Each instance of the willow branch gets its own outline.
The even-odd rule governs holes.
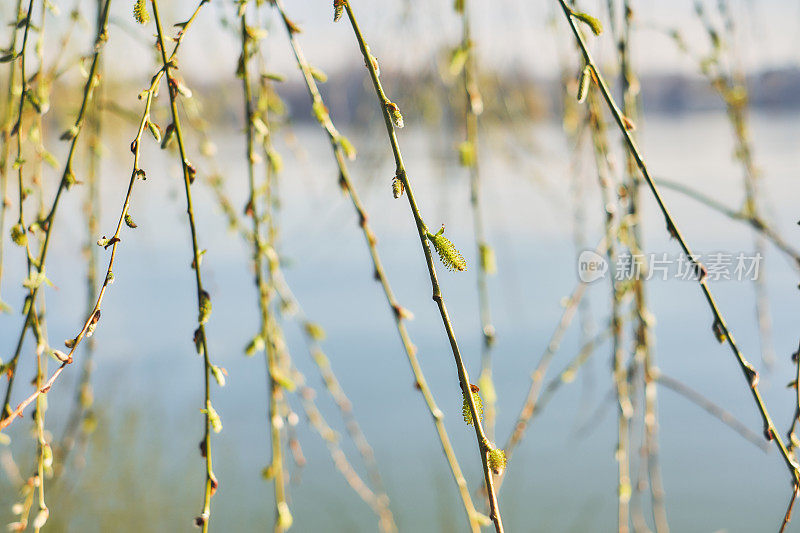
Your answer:
[[[345,151],[346,141],[338,132],[326,111],[317,115],[321,126],[328,136],[339,173],[339,182],[341,187],[349,197],[359,220],[359,224],[369,251],[374,269],[375,278],[381,285],[418,389],[422,395],[433,420],[442,449],[459,492],[472,532],[478,531],[482,520],[475,508],[462,472],[443,422],[444,414],[439,408],[425,377],[417,356],[417,349],[411,340],[405,324],[410,315],[397,301],[387,276],[377,248],[377,239],[369,223],[369,216],[353,184],[347,164]],[[314,108],[321,110],[327,109],[298,41],[290,27],[281,0],[275,0],[274,4],[279,11],[287,27],[287,34]]]
[[[668,231],[678,242],[685,255],[691,260],[698,275],[700,286],[714,319],[714,329],[720,338],[728,344],[748,384],[752,396],[763,422],[765,438],[773,440],[794,482],[800,481],[800,473],[797,465],[777,431],[764,403],[758,385],[758,374],[739,348],[717,305],[704,274],[705,268],[696,257],[680,232],[662,197],[656,184],[651,176],[635,141],[628,130],[626,124],[627,120],[617,106],[605,81],[591,55],[570,9],[564,0],[558,0],[586,63],[591,69],[598,86],[623,136],[627,146],[664,217]]]
[[[487,241],[482,209],[480,160],[479,153],[479,116],[483,110],[483,104],[478,85],[478,70],[476,52],[471,30],[470,3],[465,0],[461,4],[457,3],[457,10],[461,10],[462,31],[461,53],[466,54],[462,77],[465,100],[465,140],[461,150],[461,163],[468,167],[470,179],[470,203],[473,221],[473,230],[478,260],[477,279],[480,324],[482,336],[481,367],[479,382],[483,395],[486,428],[489,435],[493,437],[496,414],[496,391],[492,378],[492,350],[495,340],[495,328],[492,321],[488,282],[488,276],[496,269],[494,253]]]
[[[346,11],[371,79],[381,107],[388,136],[396,165],[396,176],[402,182],[417,229],[431,281],[433,299],[437,304],[451,347],[457,369],[461,390],[472,418],[481,459],[490,507],[490,515],[497,533],[503,532],[502,519],[497,498],[493,484],[492,473],[488,463],[489,454],[493,449],[484,432],[472,392],[470,381],[457,342],[453,328],[440,288],[428,240],[429,233],[420,213],[404,164],[393,124],[393,115],[395,111],[399,114],[396,105],[387,98],[380,80],[374,59],[359,27],[349,0],[343,0],[343,7]]]
[[[178,86],[170,71],[174,66],[174,59],[168,58],[165,38],[161,23],[157,0],[151,0],[164,72],[167,80],[172,122],[181,160],[188,220],[190,230],[193,255],[192,264],[195,276],[198,317],[198,326],[195,332],[195,343],[203,358],[204,368],[204,436],[201,447],[205,461],[205,486],[202,512],[196,519],[197,525],[206,533],[208,529],[211,499],[217,487],[218,483],[212,468],[211,438],[212,419],[215,415],[211,401],[211,383],[212,365],[208,348],[205,327],[210,311],[210,297],[203,287],[201,272],[201,250],[199,246],[192,199],[191,186],[196,172],[188,159],[177,106]],[[197,10],[208,0],[201,0]],[[213,431],[218,432],[220,428],[216,424]]]
[[[107,31],[110,0],[106,0],[104,7],[103,25],[95,40],[94,51],[89,75],[84,88],[81,107],[75,122],[65,135],[72,140],[62,176],[54,199],[47,216],[42,224],[45,234],[39,255],[34,264],[40,276],[44,276],[46,258],[56,214],[62,194],[74,181],[72,166],[77,144],[97,79],[97,71],[100,54],[107,37]],[[66,365],[72,363],[72,355],[82,336],[90,325],[95,325],[99,317],[99,308],[88,318],[80,335],[73,344],[69,353],[59,367],[45,384],[22,402],[12,411],[9,404],[15,373],[16,365],[20,354],[26,331],[35,320],[35,303],[40,284],[32,286],[26,300],[29,304],[25,320],[20,332],[14,357],[8,364],[9,376],[4,403],[3,413],[8,415],[0,421],[0,431],[10,425],[16,417],[21,415],[25,408],[41,394],[46,393],[61,373]]]

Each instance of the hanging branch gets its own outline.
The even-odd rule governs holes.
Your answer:
[[[535,409],[545,376],[550,363],[560,347],[562,341],[578,309],[587,288],[587,284],[579,283],[568,297],[557,326],[552,334],[545,350],[531,375],[531,384],[516,421],[503,449],[509,461],[514,451],[522,439]],[[499,476],[496,483],[499,491],[505,477],[504,474]]]
[[[634,347],[633,364],[640,366],[641,372],[632,372],[643,380],[644,408],[642,415],[643,432],[641,457],[645,467],[639,466],[641,483],[636,484],[637,489],[649,481],[653,517],[656,533],[669,533],[665,502],[665,493],[659,459],[659,435],[657,401],[657,388],[654,375],[657,371],[653,346],[652,316],[648,308],[645,281],[641,278],[648,269],[646,261],[642,259],[641,274],[634,277],[633,284],[635,317],[634,324]],[[639,82],[633,70],[631,53],[632,26],[634,15],[631,0],[623,0],[622,5],[623,10],[618,41],[620,68],[620,83],[622,90],[624,115],[635,123],[639,108]],[[641,203],[640,188],[642,181],[637,172],[634,158],[626,151],[625,196],[627,200],[627,213],[624,219],[628,236],[628,247],[635,258],[644,258],[643,232],[641,226]],[[632,381],[634,388],[638,382]],[[630,397],[636,397],[635,391]]]
[[[24,212],[24,201],[26,197],[26,189],[24,183],[23,139],[20,132],[25,110],[25,103],[28,92],[28,77],[26,69],[27,61],[27,48],[32,21],[34,0],[30,0],[24,19],[24,29],[21,50],[16,56],[20,61],[21,94],[16,108],[17,112],[15,123],[11,129],[11,135],[16,137],[16,159],[12,168],[17,170],[18,206],[18,216],[16,225],[12,227],[11,233],[12,241],[25,249],[27,266],[27,278],[23,285],[28,288],[30,293],[26,302],[26,322],[16,351],[10,362],[6,363],[2,368],[8,375],[8,383],[1,416],[5,415],[10,411],[9,400],[15,376],[15,371],[20,354],[23,336],[29,322],[34,319],[35,312],[35,292],[32,282],[35,278],[32,274],[33,266],[33,261]]]
[[[197,172],[188,159],[177,106],[178,95],[185,91],[179,81],[173,77],[171,69],[176,67],[176,60],[167,56],[165,38],[161,23],[157,0],[151,0],[164,73],[167,80],[174,137],[177,142],[181,161],[188,218],[193,254],[192,267],[195,273],[198,319],[198,326],[194,335],[195,344],[198,352],[203,358],[204,366],[204,436],[200,446],[205,462],[205,487],[202,512],[195,520],[196,525],[205,533],[208,529],[211,499],[217,489],[218,483],[212,469],[211,436],[212,428],[215,433],[221,432],[222,425],[211,401],[211,382],[212,373],[220,385],[224,383],[220,377],[221,370],[212,363],[208,349],[205,325],[211,315],[211,299],[209,294],[203,287],[201,272],[201,263],[202,251],[199,247],[192,200],[191,187]],[[201,0],[197,10],[208,0]]]
[[[345,428],[356,447],[369,473],[371,483],[374,488],[374,503],[378,505],[380,512],[382,531],[397,531],[389,505],[389,500],[385,491],[373,450],[354,415],[352,404],[334,372],[329,359],[324,352],[320,343],[326,334],[320,325],[308,319],[280,270],[280,259],[274,248],[269,248],[266,253],[269,260],[273,286],[280,299],[280,307],[284,315],[292,316],[297,323],[305,340],[308,351],[313,361],[319,370],[325,387],[337,406],[345,423]]]
[[[710,56],[699,64],[701,72],[707,77],[712,87],[719,95],[723,101],[735,141],[735,157],[742,165],[745,197],[742,211],[755,220],[761,220],[761,199],[760,188],[761,174],[755,162],[749,131],[748,107],[749,97],[744,73],[736,67],[731,74],[724,72],[721,60],[722,49],[725,45],[723,35],[731,42],[735,39],[735,25],[730,9],[725,0],[718,0],[717,6],[724,23],[724,34],[715,29],[700,1],[695,0],[695,10],[708,36],[713,48]],[[766,284],[766,273],[762,270],[754,280],[756,300],[756,314],[758,323],[762,361],[768,367],[773,366],[775,357],[772,341],[772,323]],[[755,252],[759,257],[763,257],[766,243],[762,235],[756,233],[754,237]]]
[[[247,60],[255,53],[255,40],[251,35],[252,29],[247,25],[246,4],[242,2],[239,6],[240,18],[240,31],[242,51],[237,72],[242,81],[246,127],[246,154],[248,174],[249,199],[245,210],[252,220],[253,263],[260,315],[260,337],[265,345],[268,388],[268,424],[271,437],[272,449],[271,465],[269,471],[273,481],[275,509],[275,521],[274,528],[275,532],[287,530],[292,525],[292,517],[287,503],[284,477],[284,471],[280,429],[283,424],[277,412],[277,404],[281,398],[281,383],[277,366],[275,352],[276,341],[270,323],[270,303],[274,289],[264,276],[265,269],[268,265],[264,259],[267,246],[271,246],[272,231],[268,243],[262,242],[261,220],[265,216],[260,212],[255,179],[255,163],[258,159],[254,144],[254,126],[257,119],[264,125],[262,134],[265,138],[264,143],[268,143],[269,130],[268,121],[264,121],[254,113],[252,92]],[[267,170],[268,178],[275,170],[270,160]]]
[[[323,418],[319,424],[314,423],[320,415],[316,409],[313,398],[316,393],[311,387],[302,386],[306,381],[296,368],[292,367],[292,380],[297,387],[305,411],[313,428],[325,441],[334,464],[350,486],[381,518],[382,523],[390,527],[393,523],[386,496],[378,496],[372,491],[355,471],[337,443],[330,443],[329,427]],[[299,310],[299,316],[304,317],[300,304],[294,296],[280,268],[280,259],[275,248],[262,241],[263,251],[270,266],[270,289],[280,296],[280,312],[284,316],[292,315],[295,309]],[[253,232],[241,224],[238,211],[226,193],[219,173],[215,170],[205,181],[213,193],[218,206],[226,218],[230,229],[240,235],[245,242],[254,243]],[[190,123],[203,137],[202,144],[205,148],[204,153],[215,166],[213,144],[208,135],[207,124],[200,115],[194,98],[187,102],[185,108]],[[302,466],[305,462],[297,441],[290,434],[289,439],[289,447],[298,466]],[[254,355],[264,342],[260,334],[247,346],[246,355]],[[311,329],[304,326],[309,320],[302,318],[300,320],[304,335],[312,337]],[[278,350],[287,352],[279,357],[289,358],[288,351],[284,343],[278,343]],[[339,382],[329,365],[324,371],[330,372],[334,380]],[[327,363],[327,358],[315,358],[314,363]],[[364,444],[371,449],[365,440],[358,447],[363,456]],[[280,332],[280,328],[276,323],[272,330]],[[274,217],[260,217],[269,221]],[[292,426],[290,422],[288,431],[292,432]],[[298,314],[291,316],[297,320]]]
[[[746,223],[755,231],[771,242],[774,246],[788,257],[793,260],[792,265],[795,269],[800,268],[800,251],[789,244],[784,239],[775,229],[762,219],[756,217],[741,210],[735,210],[685,184],[664,178],[656,178],[655,183],[661,188],[678,192],[733,220]]]
[[[72,166],[78,140],[94,89],[97,83],[97,70],[101,51],[107,39],[107,31],[110,0],[105,0],[102,30],[97,34],[89,75],[84,88],[81,107],[74,125],[61,136],[71,141],[70,147],[62,176],[54,199],[46,218],[38,224],[44,231],[44,239],[37,259],[33,259],[28,252],[29,261],[36,267],[36,273],[31,273],[27,285],[29,289],[24,310],[26,317],[20,332],[14,356],[5,366],[9,379],[6,390],[3,412],[7,415],[0,422],[0,431],[10,425],[16,417],[21,415],[25,408],[40,395],[47,392],[66,366],[72,362],[72,355],[80,340],[90,326],[95,326],[99,317],[99,301],[95,311],[87,320],[82,331],[76,339],[67,342],[71,349],[69,354],[56,353],[57,358],[61,360],[61,365],[47,381],[13,410],[9,406],[17,362],[19,358],[26,331],[35,322],[36,308],[36,296],[41,285],[46,282],[45,264],[56,213],[62,194],[76,182]],[[24,226],[17,234],[24,239],[27,248],[27,236]],[[113,244],[115,250],[119,240],[118,236]],[[19,127],[19,120],[12,131],[17,131]],[[20,104],[20,121],[22,106]]]
[[[501,471],[505,466],[505,456],[502,450],[496,449],[486,436],[481,423],[481,419],[476,403],[477,393],[470,382],[440,288],[428,240],[435,247],[444,265],[453,270],[466,270],[466,264],[461,255],[443,234],[444,227],[436,234],[431,233],[423,221],[408,178],[395,132],[395,128],[403,127],[403,117],[397,105],[389,100],[385,94],[379,78],[376,59],[371,54],[356,20],[349,0],[335,0],[334,5],[340,15],[343,8],[346,12],[374,86],[375,91],[382,109],[387,132],[396,164],[395,192],[405,191],[416,226],[428,269],[433,293],[432,297],[438,308],[452,349],[465,406],[465,417],[467,412],[474,427],[482,464],[490,508],[490,516],[498,533],[503,531],[502,519],[493,483],[492,470]]]
[[[278,9],[286,27],[290,43],[310,96],[314,113],[321,126],[328,136],[339,173],[339,184],[349,197],[356,212],[370,255],[374,269],[375,277],[381,285],[392,315],[418,388],[434,421],[440,443],[457,486],[472,531],[476,533],[487,518],[476,511],[465,480],[443,422],[444,415],[437,405],[417,357],[417,349],[412,342],[404,322],[411,317],[410,313],[398,303],[387,277],[377,247],[377,239],[369,224],[369,217],[352,182],[346,160],[348,154],[354,157],[354,149],[347,139],[338,132],[332,121],[319,91],[310,66],[304,56],[294,32],[293,25],[286,15],[281,0],[275,0],[273,4]],[[402,183],[399,179],[396,184]]]
[[[11,134],[14,123],[13,118],[15,111],[15,90],[18,84],[18,70],[16,66],[16,61],[9,61],[8,87],[3,104],[3,114],[2,133],[0,139],[2,146],[0,153],[0,236],[5,236],[6,209],[11,204],[7,198],[8,180],[8,165],[10,154]],[[22,19],[23,14],[22,7],[22,0],[17,0],[14,12],[16,16],[12,26],[10,43],[5,52],[12,55],[16,52],[18,29],[16,22]],[[9,307],[2,301],[2,282],[4,267],[4,245],[5,239],[0,238],[0,313],[10,311]]]
[[[47,434],[45,430],[45,412],[47,408],[46,396],[40,395],[37,399],[34,414],[34,419],[36,438],[36,465],[35,484],[37,488],[37,499],[38,509],[32,523],[35,533],[39,533],[49,518],[49,512],[45,498],[45,475],[52,475],[53,450],[47,440]],[[33,330],[36,342],[36,368],[35,387],[40,388],[47,375],[47,359],[49,348],[46,320],[46,296],[43,291],[39,296],[38,307],[40,311],[35,320]],[[38,106],[31,136],[37,139],[35,150],[37,154],[33,181],[38,197],[39,211],[37,219],[42,220],[45,215],[45,193],[43,179],[43,165],[45,154],[43,122],[40,105]],[[40,11],[40,24],[38,30],[38,39],[35,47],[40,70],[32,77],[37,80],[36,101],[47,101],[49,97],[42,88],[43,84],[44,55],[44,41],[47,4],[43,1]]]
[[[652,373],[651,378],[659,384],[682,396],[719,420],[741,436],[753,444],[766,453],[769,449],[768,444],[757,434],[752,431],[744,424],[733,415],[698,392],[687,385],[655,369]]]
[[[730,330],[726,324],[707,283],[705,267],[699,262],[680,232],[665,203],[655,182],[651,176],[635,141],[628,130],[633,125],[620,111],[605,81],[589,51],[583,36],[577,25],[576,20],[584,20],[587,15],[576,13],[571,10],[564,0],[558,0],[586,63],[591,70],[593,83],[597,85],[623,136],[626,144],[664,217],[669,234],[677,240],[681,248],[694,267],[701,288],[714,318],[713,330],[719,341],[728,343],[748,384],[755,403],[763,421],[765,438],[774,442],[796,486],[800,481],[798,466],[778,433],[763,401],[758,385],[758,373],[746,359],[736,343]]]
[[[477,276],[479,311],[482,335],[481,370],[478,383],[483,393],[485,423],[488,435],[493,436],[496,414],[496,390],[492,378],[492,350],[495,340],[495,328],[492,323],[488,283],[488,276],[496,272],[496,263],[494,251],[487,242],[482,210],[481,191],[481,176],[479,162],[479,116],[483,110],[483,104],[478,85],[478,69],[474,43],[472,39],[469,9],[470,5],[467,0],[463,0],[455,3],[455,9],[461,15],[462,25],[462,39],[460,47],[454,54],[463,55],[462,79],[465,98],[465,140],[459,147],[461,164],[469,169],[470,181],[470,202],[472,214],[474,235],[479,263]]]
[[[608,167],[608,149],[604,124],[601,118],[599,101],[594,93],[589,93],[588,98],[588,114],[596,169],[602,196],[604,210],[606,251],[608,261],[612,303],[611,310],[612,350],[612,374],[618,409],[618,439],[615,458],[618,463],[618,532],[625,533],[629,530],[630,510],[630,500],[632,492],[630,469],[630,422],[633,416],[633,406],[630,395],[624,343],[624,324],[623,309],[627,295],[626,290],[616,279],[618,259],[618,246],[620,238],[619,203],[615,193],[617,186]],[[589,76],[584,69],[584,76]]]
[[[103,109],[101,103],[104,99],[101,93],[103,86],[101,82],[95,90],[99,95],[93,101],[93,107],[89,119],[87,190],[84,202],[84,211],[86,215],[86,241],[83,251],[86,263],[86,315],[91,315],[97,296],[98,277],[97,264],[99,257],[98,248],[94,241],[100,230],[99,225],[101,202],[99,192],[99,179],[102,144]],[[76,444],[85,445],[94,416],[90,410],[93,403],[93,394],[91,380],[94,367],[95,341],[93,336],[86,341],[85,357],[75,391],[72,406],[61,438],[56,449],[57,453],[56,472],[57,477],[65,469],[67,459]],[[97,0],[96,24],[99,29],[103,22],[103,0]],[[102,61],[98,69],[102,77]]]

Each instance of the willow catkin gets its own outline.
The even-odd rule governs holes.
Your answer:
[[[479,388],[475,385],[470,385],[471,393],[479,419],[483,421],[483,407],[482,400],[479,394]],[[472,426],[474,422],[467,397],[462,393],[463,398],[462,409],[462,415],[466,424]]]
[[[467,271],[467,264],[463,256],[450,240],[443,235],[444,227],[440,231],[435,234],[428,233],[427,237],[433,245],[445,267],[452,271],[454,270],[463,271]]]
[[[499,475],[505,470],[507,462],[507,458],[505,453],[503,449],[494,448],[488,452],[487,459],[489,466],[495,474]]]
[[[150,21],[150,17],[146,7],[146,0],[136,0],[133,10],[134,19],[141,24],[146,24]]]

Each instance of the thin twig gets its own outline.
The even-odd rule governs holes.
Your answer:
[[[431,281],[433,299],[437,304],[451,347],[457,369],[459,381],[463,397],[469,409],[475,432],[483,469],[490,509],[490,515],[497,533],[502,533],[503,529],[502,519],[497,498],[493,484],[492,473],[488,463],[489,453],[494,449],[485,434],[474,399],[470,382],[440,288],[428,241],[430,233],[421,216],[403,161],[399,145],[394,128],[393,118],[400,125],[398,118],[399,112],[396,105],[387,98],[380,80],[376,66],[376,61],[371,53],[359,27],[349,0],[339,0],[346,11],[375,90],[383,115],[386,128],[396,165],[396,178],[402,182],[417,229]]]
[[[39,275],[44,276],[45,263],[55,218],[60,199],[64,191],[74,180],[72,165],[77,143],[97,79],[96,77],[100,54],[106,40],[110,0],[105,0],[102,30],[98,34],[95,41],[93,57],[88,79],[85,85],[81,107],[74,125],[68,131],[71,143],[65,167],[54,199],[47,216],[41,225],[45,228],[45,236],[38,258],[35,263]],[[72,362],[72,355],[89,327],[95,325],[99,317],[99,304],[104,290],[109,281],[107,276],[106,283],[100,293],[95,310],[87,319],[81,332],[71,345],[71,350],[59,367],[45,384],[23,401],[12,411],[9,404],[17,360],[19,357],[27,328],[35,321],[35,300],[41,283],[33,285],[26,300],[30,304],[18,339],[14,357],[8,364],[10,374],[5,396],[3,413],[8,413],[6,417],[0,420],[0,432],[7,427],[40,395],[47,392],[66,366]],[[112,263],[116,246],[119,241],[118,236],[113,244]]]
[[[465,480],[443,422],[444,415],[437,405],[417,357],[417,350],[410,338],[405,323],[410,315],[397,301],[386,274],[377,247],[377,239],[369,223],[369,217],[352,181],[346,161],[345,147],[345,139],[339,134],[330,118],[309,66],[293,32],[287,27],[288,36],[314,108],[320,112],[316,114],[321,126],[328,136],[339,173],[339,183],[350,199],[359,221],[372,262],[376,279],[380,283],[391,312],[418,389],[422,395],[435,425],[439,440],[460,495],[472,532],[478,532],[482,521],[481,515],[476,511]],[[274,5],[278,8],[285,23],[288,21],[281,0],[275,0]]]
[[[655,368],[651,377],[661,385],[672,390],[698,406],[725,424],[744,438],[749,441],[763,451],[767,452],[769,448],[768,444],[758,435],[741,422],[733,415],[698,392],[687,385],[669,376],[665,375]]]
[[[592,70],[593,76],[608,106],[645,181],[650,189],[665,220],[668,232],[676,239],[687,257],[692,263],[698,275],[700,286],[714,318],[714,329],[720,338],[728,343],[747,382],[757,408],[763,421],[765,438],[774,441],[795,484],[800,480],[800,472],[797,464],[778,433],[763,401],[758,385],[758,374],[751,364],[745,359],[724,319],[708,286],[704,266],[700,263],[683,237],[663,200],[655,182],[651,176],[636,143],[628,130],[627,120],[619,109],[602,75],[597,67],[573,16],[573,13],[564,0],[558,0],[574,36],[581,49],[585,62]]]
[[[479,116],[483,110],[483,103],[478,85],[478,70],[475,43],[472,38],[470,11],[470,5],[468,0],[454,4],[461,13],[462,33],[460,53],[466,54],[462,75],[465,105],[465,140],[460,149],[461,155],[461,164],[468,167],[470,179],[470,203],[473,222],[473,230],[478,260],[477,279],[480,324],[482,337],[481,362],[481,369],[478,383],[482,392],[486,430],[490,438],[494,438],[497,394],[492,378],[492,349],[496,339],[496,332],[492,320],[488,283],[488,277],[496,269],[494,252],[487,241],[482,209],[481,190],[481,175],[479,161]]]
[[[252,221],[252,230],[253,262],[260,315],[260,335],[265,344],[268,390],[268,421],[272,454],[269,472],[273,482],[275,507],[274,530],[278,533],[289,528],[292,520],[287,501],[280,430],[282,423],[277,412],[277,405],[282,395],[276,358],[277,334],[277,325],[271,326],[272,320],[270,308],[270,303],[274,290],[271,282],[272,272],[266,280],[264,273],[268,263],[265,259],[265,250],[272,245],[272,232],[268,231],[268,242],[263,242],[261,222],[264,216],[259,207],[255,177],[255,163],[258,159],[255,149],[254,139],[255,135],[254,127],[257,116],[254,110],[252,90],[248,65],[249,59],[255,52],[254,41],[250,35],[247,20],[246,5],[240,5],[240,35],[242,49],[239,68],[239,75],[242,81],[246,137],[246,154],[248,173],[249,198],[246,210]],[[268,117],[264,117],[265,128],[264,145],[270,142],[270,137]],[[266,169],[268,181],[275,170],[270,163]]]
[[[210,516],[210,507],[211,499],[217,488],[218,483],[212,468],[212,458],[210,437],[213,424],[215,433],[220,430],[220,422],[211,420],[216,417],[211,400],[212,365],[207,343],[205,324],[210,314],[210,297],[203,287],[201,273],[201,260],[202,252],[199,246],[194,214],[191,187],[196,171],[188,159],[177,106],[178,82],[172,77],[171,70],[174,66],[174,59],[167,56],[166,42],[161,23],[157,0],[151,0],[163,67],[167,80],[172,122],[181,160],[189,228],[190,228],[193,257],[192,265],[195,275],[198,316],[198,326],[195,332],[195,343],[203,358],[204,366],[204,437],[200,446],[205,460],[205,486],[202,512],[196,519],[196,524],[202,528],[203,533],[207,533]],[[189,22],[196,16],[197,12],[208,0],[202,0]]]

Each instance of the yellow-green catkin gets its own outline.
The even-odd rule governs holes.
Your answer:
[[[481,421],[483,420],[483,407],[482,400],[479,394],[479,388],[474,385],[470,385],[473,400],[478,416]],[[463,419],[467,425],[473,425],[474,423],[467,396],[462,393],[463,398],[462,411]]]
[[[440,231],[435,234],[428,233],[427,237],[433,245],[439,256],[442,263],[450,270],[467,271],[467,266],[466,261],[462,255],[453,244],[452,242],[443,235],[444,227]]]
[[[488,465],[493,472],[497,475],[501,474],[505,470],[507,462],[507,458],[505,453],[503,449],[494,448],[489,451],[487,458]]]
[[[27,236],[25,230],[21,224],[17,224],[11,228],[11,236],[12,240],[16,245],[25,247],[27,243]]]
[[[134,19],[141,24],[146,24],[150,21],[150,17],[146,7],[146,0],[136,0],[133,10]]]

